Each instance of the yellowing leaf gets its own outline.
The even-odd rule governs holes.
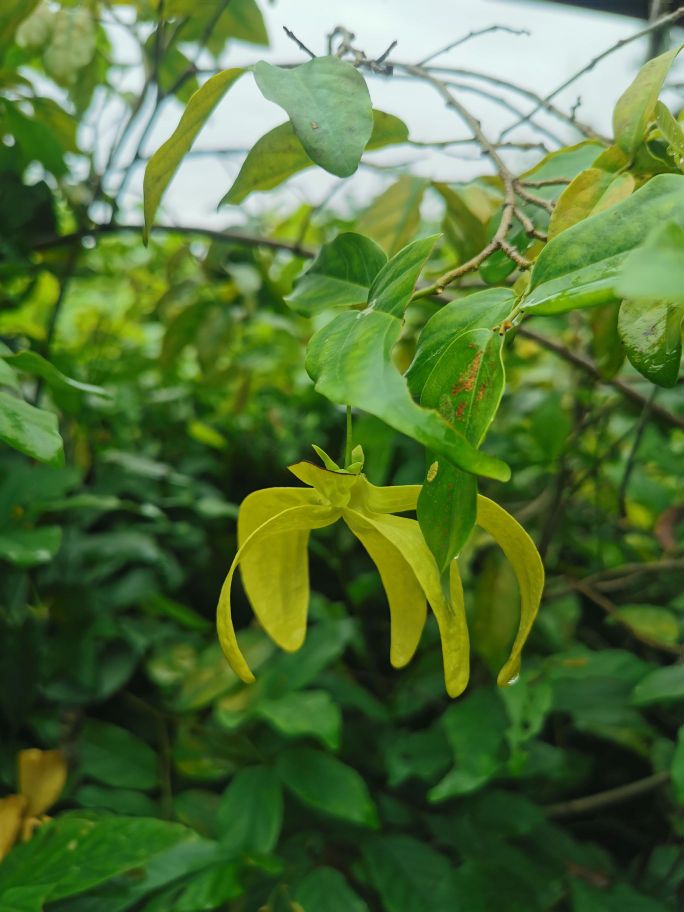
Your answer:
[[[478,494],[477,524],[490,534],[500,546],[512,566],[517,577],[521,598],[519,627],[509,657],[499,673],[497,681],[501,685],[507,684],[519,673],[521,652],[535,620],[541,599],[544,585],[544,569],[538,552],[534,543],[520,524],[506,511],[493,501]]]
[[[604,211],[627,197],[633,192],[635,184],[634,178],[630,173],[616,174],[592,166],[575,177],[560,196],[551,217],[548,234],[549,240],[568,228],[591,215]]]
[[[144,195],[144,222],[143,239],[146,244],[154,218],[164,191],[174,175],[183,158],[191,147],[197,135],[218,103],[233,84],[245,71],[241,68],[234,68],[217,73],[209,79],[192,95],[178,125],[172,135],[154,154],[148,162],[145,172],[143,185]]]
[[[340,510],[329,506],[320,506],[304,503],[298,506],[291,507],[276,515],[253,531],[240,547],[234,558],[221,591],[217,611],[217,625],[219,640],[222,649],[230,665],[241,680],[250,683],[254,681],[254,677],[238,645],[232,620],[231,605],[231,588],[233,576],[242,558],[267,539],[275,535],[324,527],[336,521],[340,515]],[[265,575],[271,571],[267,565],[264,569]]]
[[[417,648],[426,618],[426,608],[425,595],[412,569],[400,552],[373,524],[368,517],[354,511],[345,511],[344,518],[350,529],[363,545],[379,572],[388,600],[391,617],[390,661],[394,667],[399,668],[408,664]]]
[[[372,202],[370,206],[357,222],[357,229],[359,233],[372,238],[391,256],[395,254],[411,241],[417,230],[420,218],[420,207],[425,190],[430,182],[426,179],[410,175],[405,175],[400,178]]]
[[[285,651],[294,651],[301,646],[305,637],[309,597],[308,552],[309,529],[297,531],[289,530],[257,540],[249,551],[243,555],[240,567],[244,588],[255,614],[270,637]],[[241,504],[238,519],[238,546],[242,545],[256,530],[274,516],[289,508],[315,502],[315,491],[302,488],[270,488],[253,492]]]
[[[56,802],[65,785],[67,773],[66,759],[62,751],[58,750],[43,751],[35,748],[20,751],[18,760],[19,772],[19,792],[27,798],[26,816],[38,816],[44,813],[50,806]]]

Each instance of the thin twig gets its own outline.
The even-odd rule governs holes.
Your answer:
[[[684,654],[684,647],[670,644],[654,639],[643,633],[620,614],[619,607],[585,580],[574,580],[568,579],[568,584],[570,588],[583,595],[600,608],[631,634],[636,640],[653,649],[681,658]]]
[[[551,101],[581,77],[592,70],[595,66],[613,53],[625,46],[666,26],[674,23],[684,16],[684,6],[680,6],[677,10],[651,23],[644,28],[625,38],[621,39],[612,46],[593,58],[589,63],[566,80],[549,94],[545,96],[541,102],[523,118],[508,126],[499,136],[499,141],[519,126],[528,121],[547,103]]]
[[[646,428],[649,415],[657,393],[658,387],[654,386],[652,392],[643,408],[636,427],[634,440],[628,456],[618,492],[618,514],[621,518],[626,516],[626,502],[627,492],[631,475],[636,463],[637,454]]]
[[[535,342],[591,376],[599,382],[616,390],[626,399],[642,408],[647,404],[648,398],[637,391],[628,384],[616,378],[608,378],[602,375],[594,363],[585,357],[570,350],[561,344],[524,326],[520,326],[516,329],[518,334]],[[677,415],[654,403],[651,407],[651,415],[655,421],[669,427],[674,427],[684,430],[684,417]]]
[[[487,27],[475,30],[449,44],[420,61],[417,65],[423,67],[437,57],[454,49],[472,39],[493,32],[504,32],[518,36],[528,36],[532,33],[526,29],[518,29],[503,25],[492,25]]]
[[[311,58],[316,58],[317,55],[308,48],[290,29],[283,25],[283,29],[287,36],[304,52]]]
[[[546,815],[553,818],[562,818],[576,816],[630,800],[655,790],[668,783],[672,775],[668,771],[656,773],[631,783],[581,798],[545,806]]]
[[[279,251],[286,251],[303,258],[312,258],[316,256],[317,251],[303,245],[283,240],[274,239],[234,230],[221,231],[200,226],[155,225],[152,230],[157,233],[197,236],[205,237],[217,242],[242,244],[249,247],[264,247]],[[68,245],[87,237],[97,237],[108,234],[142,232],[142,224],[119,224],[113,223],[97,225],[72,233],[45,239],[36,243],[33,249],[40,251]]]

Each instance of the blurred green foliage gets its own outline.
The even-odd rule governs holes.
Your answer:
[[[305,344],[319,323],[285,303],[305,258],[282,250],[184,233],[156,234],[146,250],[137,234],[98,229],[87,214],[93,202],[117,207],[76,127],[111,73],[109,33],[90,5],[10,2],[0,15],[0,122],[5,142],[0,145],[0,395],[23,415],[1,427],[0,512],[0,782],[4,794],[17,793],[16,757],[26,747],[61,748],[69,764],[68,782],[48,821],[0,862],[0,907],[7,912],[199,912],[205,910],[292,912],[546,912],[665,912],[684,903],[684,500],[681,384],[658,392],[657,409],[623,393],[650,396],[648,383],[628,366],[621,384],[606,382],[522,332],[505,337],[508,387],[488,447],[514,470],[510,485],[482,485],[527,526],[543,553],[549,584],[518,682],[497,690],[493,678],[509,648],[518,615],[517,590],[509,567],[482,532],[471,537],[461,560],[475,651],[470,689],[455,703],[444,694],[438,632],[430,623],[413,664],[399,673],[388,666],[389,618],[381,583],[369,560],[341,523],[312,536],[312,626],[298,654],[278,654],[256,626],[240,635],[258,683],[246,687],[229,671],[215,638],[213,614],[220,585],[234,551],[236,506],[252,489],[288,482],[284,466],[308,455],[311,441],[335,455],[343,449],[344,413],[315,393],[302,367]],[[163,90],[185,102],[195,76],[184,55],[195,41],[217,58],[230,38],[266,43],[262,14],[251,0],[207,4],[168,0],[165,11],[178,30],[158,73]],[[421,448],[368,415],[354,425],[373,483],[414,483],[424,476]],[[584,314],[546,318],[542,330],[565,352],[621,367],[617,334]],[[387,230],[385,213],[410,208],[416,227],[424,182],[404,176],[361,216],[358,227],[395,250],[406,240]],[[332,214],[305,206],[284,219],[268,218],[269,238],[315,248],[348,226]],[[441,184],[449,206],[447,239],[436,255],[446,263],[468,241],[462,198]],[[425,297],[409,306],[401,343],[410,360],[419,330],[437,306]],[[244,629],[251,612],[239,587],[235,595],[237,621]],[[136,3],[138,22],[155,24],[154,3]],[[148,27],[144,53],[155,59]]]

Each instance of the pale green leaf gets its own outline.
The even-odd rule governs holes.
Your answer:
[[[191,147],[197,135],[216,106],[228,90],[245,71],[241,68],[233,68],[219,73],[209,78],[191,97],[178,125],[172,135],[154,154],[149,161],[145,170],[143,186],[144,196],[144,221],[143,240],[147,241],[160,202],[164,192],[184,157]]]
[[[254,73],[257,84],[264,97],[278,105],[287,112],[296,134],[310,158],[324,169],[340,177],[347,177],[355,172],[373,129],[372,107],[366,83],[360,72],[350,64],[335,57],[318,57],[296,67],[286,69],[261,61],[254,66]]]
[[[616,278],[615,287],[618,294],[631,300],[650,301],[660,301],[673,304],[684,304],[684,221],[670,221],[658,226],[645,238],[643,243],[631,251],[622,264]]]
[[[523,301],[523,309],[541,314],[550,314],[607,303],[618,299],[619,295],[615,286],[620,268],[630,251],[639,246],[651,231],[667,220],[684,224],[684,175],[661,174],[655,176],[629,197],[606,211],[589,217],[562,232],[547,244],[541,252],[532,271],[529,291]]]
[[[295,132],[289,121],[270,131],[258,140],[249,151],[234,183],[219,205],[240,203],[253,192],[270,190],[281,184],[294,174],[314,165]],[[398,117],[373,109],[373,132],[364,150],[369,151],[389,145],[405,142],[408,137],[408,128]]]
[[[7,364],[18,371],[40,377],[52,390],[68,392],[73,391],[92,394],[107,398],[111,398],[110,394],[102,387],[80,382],[65,375],[52,364],[36,352],[26,350],[10,355],[1,355]]]
[[[616,174],[597,168],[589,168],[577,175],[561,194],[551,216],[548,233],[549,240],[573,225],[594,214],[607,210],[613,205],[628,197],[633,192],[635,184],[634,177],[628,173]]]
[[[660,130],[675,156],[681,161],[684,156],[684,131],[679,121],[675,119],[668,108],[659,100],[656,106],[656,118],[658,126]]]

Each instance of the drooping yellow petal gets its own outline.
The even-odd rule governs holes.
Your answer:
[[[301,647],[305,637],[309,595],[309,573],[307,552],[309,529],[296,531],[290,530],[258,540],[242,558],[240,568],[244,588],[253,610],[265,630],[278,646],[287,651],[293,651]],[[291,507],[316,503],[316,492],[309,488],[270,488],[253,492],[241,504],[238,517],[238,547],[242,545],[253,532],[269,519]]]
[[[302,461],[289,466],[289,471],[306,484],[312,486],[318,494],[321,502],[328,503],[336,507],[343,507],[348,504],[352,490],[358,483],[361,476],[344,472],[337,472],[322,468],[306,461]]]
[[[233,576],[241,560],[253,550],[272,537],[289,532],[293,533],[320,528],[329,525],[338,519],[341,511],[330,506],[305,504],[286,509],[258,527],[243,542],[235,556],[221,590],[217,611],[217,625],[219,640],[223,651],[229,663],[237,675],[248,684],[254,681],[254,676],[239,648],[232,620],[230,595]],[[264,574],[272,573],[272,568],[268,563],[264,568]]]
[[[50,806],[56,802],[64,787],[67,776],[67,765],[65,756],[61,750],[44,751],[34,748],[19,751],[18,761],[19,777],[19,792],[27,798],[26,816],[36,817],[44,813]]]
[[[364,495],[368,509],[380,513],[397,513],[415,510],[422,485],[375,486],[364,477]]]
[[[517,578],[520,591],[520,618],[518,630],[508,659],[500,671],[497,680],[500,685],[505,685],[515,678],[519,672],[521,652],[535,620],[541,599],[544,585],[544,569],[541,559],[534,543],[522,526],[506,511],[493,501],[478,494],[476,523],[492,536],[501,548],[512,566]]]
[[[0,861],[7,854],[17,840],[20,832],[22,821],[27,805],[27,800],[25,796],[16,794],[0,799]]]
[[[363,545],[378,569],[389,604],[391,621],[390,648],[390,662],[396,668],[401,668],[410,661],[418,645],[426,619],[426,602],[424,593],[411,567],[396,547],[362,514],[350,509],[345,511],[344,518],[350,529]]]
[[[441,637],[446,688],[449,696],[456,697],[466,688],[469,671],[469,644],[466,620],[462,604],[449,604],[443,592],[438,569],[434,558],[426,544],[416,520],[385,514],[364,514],[364,518],[399,551],[411,568],[427,599],[437,619]]]

